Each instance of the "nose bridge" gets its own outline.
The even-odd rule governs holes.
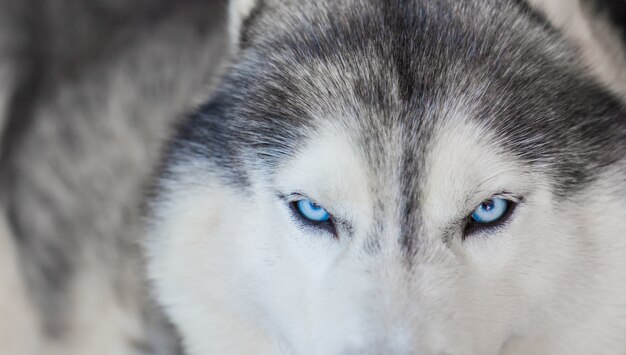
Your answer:
[[[360,324],[357,328],[359,334],[349,334],[344,341],[345,348],[338,353],[348,355],[391,354],[396,355],[411,354],[416,342],[416,327],[415,321],[419,315],[419,298],[414,295],[416,276],[413,271],[415,264],[416,232],[415,205],[406,201],[406,198],[396,199],[399,191],[397,186],[385,188],[386,194],[378,193],[370,228],[362,240],[356,263],[357,267],[348,273],[356,272],[368,286],[364,287],[359,286],[356,294],[351,294],[360,303],[355,310],[360,313]]]
[[[409,174],[401,167],[394,167],[395,172],[385,186],[379,186],[376,190],[376,200],[373,205],[373,223],[369,236],[369,240],[375,240],[380,249],[390,250],[405,259],[407,264],[411,264],[416,253],[419,249],[419,243],[421,239],[422,220],[419,187],[415,177]]]
[[[414,337],[415,327],[411,322],[419,311],[419,307],[412,294],[412,278],[410,269],[402,258],[398,258],[397,248],[383,248],[375,255],[371,255],[369,267],[364,271],[371,286],[362,291],[366,292],[360,296],[365,301],[358,312],[362,312],[362,325],[359,330],[363,333],[356,337],[360,339],[358,348],[349,348],[343,353],[348,354],[409,354],[415,340]]]
[[[420,216],[417,212],[417,202],[411,201],[410,198],[386,194],[378,199],[374,205],[374,210],[373,217],[369,231],[365,239],[364,247],[365,251],[371,254],[387,254],[392,253],[395,259],[399,257],[405,260],[406,265],[412,264],[412,260],[410,260],[418,249],[420,220]]]
[[[378,315],[379,321],[388,326],[398,328],[402,326],[406,328],[409,317],[414,311],[415,304],[412,299],[410,267],[405,262],[404,258],[400,258],[393,254],[387,254],[382,261],[386,264],[378,271],[376,282],[377,286],[375,290],[378,301],[379,309],[382,314]]]
[[[381,337],[370,337],[366,343],[358,347],[349,347],[341,351],[340,354],[351,355],[378,355],[382,354],[397,355],[407,355],[416,354],[416,351],[412,336],[407,328],[402,328],[395,326],[397,327],[390,327],[385,331],[380,333]]]
[[[324,353],[334,355],[371,355],[388,354],[393,355],[416,354],[415,349],[419,342],[418,325],[420,310],[419,298],[413,294],[415,281],[411,269],[402,258],[398,257],[398,242],[395,247],[380,248],[376,253],[349,258],[341,268],[343,275],[337,275],[337,281],[342,280],[343,287],[334,288],[340,292],[330,299],[333,305],[342,304],[343,306],[328,314],[326,325],[332,323],[342,331],[328,333],[324,331],[317,333],[329,337],[320,342],[319,338],[310,340],[316,349],[313,353]]]
[[[381,199],[377,204],[375,217],[364,247],[365,253],[369,260],[366,272],[372,279],[372,284],[377,285],[373,289],[375,299],[386,304],[381,304],[382,308],[400,308],[404,306],[408,306],[405,300],[410,298],[411,286],[415,280],[414,269],[416,265],[415,255],[417,234],[417,222],[413,212],[414,205],[405,201],[396,201],[396,203],[390,203]]]

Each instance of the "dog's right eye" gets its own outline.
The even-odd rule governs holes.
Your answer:
[[[294,216],[305,226],[324,230],[336,236],[336,231],[333,219],[329,212],[321,206],[309,199],[304,198],[291,202],[290,205]]]
[[[312,201],[308,199],[302,199],[294,202],[297,210],[301,217],[312,222],[321,223],[326,222],[330,220],[330,214],[323,208]]]
[[[506,222],[517,204],[513,201],[500,197],[494,197],[484,201],[478,206],[474,210],[468,218],[464,233],[465,236],[481,230],[497,227]]]
[[[471,215],[472,220],[477,223],[483,224],[487,224],[496,222],[502,218],[506,213],[509,208],[510,201],[501,198],[493,198],[483,202],[477,207],[475,209]]]

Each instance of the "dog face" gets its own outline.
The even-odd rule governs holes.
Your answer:
[[[544,22],[514,1],[499,10],[492,1],[438,2],[319,1],[299,3],[266,1],[251,10],[241,35],[238,58],[213,98],[185,121],[171,146],[153,203],[147,247],[150,273],[160,300],[181,330],[190,353],[397,354],[482,354],[549,349],[566,353],[574,345],[612,344],[590,328],[597,315],[616,306],[609,303],[599,312],[589,291],[604,284],[594,275],[613,275],[611,257],[619,261],[606,237],[625,232],[622,201],[606,198],[625,191],[609,181],[619,181],[624,121],[618,102],[582,74],[572,52]],[[607,211],[592,226],[589,217],[598,207]],[[591,335],[595,342],[577,341],[581,334]]]

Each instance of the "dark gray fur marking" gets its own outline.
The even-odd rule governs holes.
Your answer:
[[[400,168],[403,197],[402,243],[411,255],[415,250],[414,240],[419,232],[421,169],[435,123],[450,119],[449,107],[466,104],[471,118],[492,129],[511,151],[531,167],[544,170],[553,179],[557,193],[562,196],[587,184],[604,167],[621,158],[626,142],[626,117],[619,101],[583,72],[576,54],[545,19],[520,1],[398,1],[306,1],[302,2],[265,0],[248,22],[241,56],[214,97],[183,125],[169,152],[169,162],[196,159],[214,161],[228,182],[246,185],[246,178],[241,166],[243,160],[271,174],[277,163],[297,150],[307,138],[307,131],[317,126],[320,119],[334,120],[349,128],[373,171]],[[402,166],[391,166],[384,162],[388,153],[384,148],[390,136],[403,144]],[[280,15],[298,21],[275,22]],[[391,132],[397,131],[411,133],[398,136]],[[368,248],[374,250],[377,243],[371,242]]]

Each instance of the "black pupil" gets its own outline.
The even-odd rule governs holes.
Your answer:
[[[488,200],[482,203],[482,208],[487,211],[489,211],[494,208],[494,204],[493,200]]]

